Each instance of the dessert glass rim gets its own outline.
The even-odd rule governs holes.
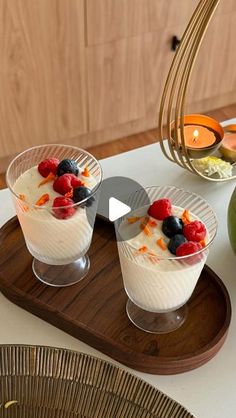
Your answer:
[[[70,207],[77,207],[84,203],[89,199],[94,196],[101,184],[103,179],[103,171],[101,165],[97,159],[90,153],[88,151],[78,147],[71,145],[55,143],[51,143],[49,144],[37,145],[26,149],[15,156],[11,161],[7,169],[6,174],[6,182],[7,186],[11,192],[17,199],[26,204],[30,207],[39,210],[46,210],[51,212],[52,206],[49,207],[45,205],[40,206],[33,204],[22,198],[15,192],[10,184],[8,179],[10,170],[15,161],[26,153],[32,150],[39,148],[43,148],[55,146],[62,146],[66,148],[72,149],[86,153],[90,157],[95,160],[98,165],[100,169],[100,178],[98,182],[94,188],[89,196],[82,200],[69,206],[58,206],[57,209],[62,209]]]
[[[196,193],[175,186],[169,185],[154,185],[152,186],[144,187],[145,190],[161,187],[165,187],[183,192],[196,197],[200,199],[208,206],[212,213],[215,219],[215,228],[214,232],[209,240],[205,246],[198,251],[194,253],[183,256],[178,257],[173,255],[174,256],[164,256],[158,254],[142,253],[137,255],[144,258],[152,256],[160,261],[165,260],[174,260],[178,261],[191,258],[203,252],[208,249],[211,244],[212,244],[217,233],[218,225],[218,221],[216,215],[211,206],[205,199]],[[116,226],[116,230],[119,234],[118,230],[121,223],[126,219],[127,219],[129,214],[128,214],[123,217],[114,222]],[[122,240],[120,244],[124,243],[131,249],[137,252],[139,250],[127,240]],[[143,188],[140,188],[130,195],[132,196],[136,193],[140,192]]]

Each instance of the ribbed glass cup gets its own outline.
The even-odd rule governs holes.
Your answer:
[[[7,184],[11,192],[19,221],[23,232],[27,248],[34,258],[33,263],[33,269],[36,276],[45,283],[54,286],[67,286],[77,282],[86,275],[89,269],[89,260],[86,254],[90,246],[92,237],[100,190],[100,186],[102,178],[102,171],[99,163],[91,154],[79,148],[65,145],[52,144],[34,147],[23,152],[16,157],[9,165],[6,176]],[[21,195],[17,195],[14,190],[14,185],[16,181],[24,172],[37,165],[46,158],[70,159],[75,160],[79,167],[87,166],[96,183],[91,196],[78,203],[75,203],[69,207],[75,209],[74,215],[67,219],[59,219],[55,214],[55,210],[50,206],[39,206],[33,205],[28,202]],[[66,208],[58,207],[56,211],[68,210],[68,205]]]
[[[213,241],[217,231],[217,222],[216,217],[212,209],[206,201],[196,194],[171,186],[154,186],[134,192],[125,202],[134,210],[140,208],[162,198],[169,198],[173,206],[187,209],[196,217],[204,223],[207,229],[207,242],[205,248],[191,255],[181,257],[167,256],[151,255],[149,253],[137,254],[137,250],[128,241],[122,240],[120,233],[120,226],[130,214],[116,221],[117,243],[125,291],[128,296],[127,313],[131,321],[140,328],[148,332],[161,333],[173,331],[183,324],[187,314],[187,308],[186,304],[193,292],[205,263],[209,252],[209,247]]]

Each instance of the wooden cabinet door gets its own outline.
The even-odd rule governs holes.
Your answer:
[[[93,47],[87,48],[88,70],[88,89],[89,111],[89,131],[97,131],[142,118],[145,114],[146,110],[145,101],[144,58],[143,41],[141,37],[129,39],[123,39],[119,41]]]
[[[212,98],[212,108],[214,108],[214,97],[222,96],[230,92],[236,91],[236,78],[235,74],[236,52],[235,46],[236,34],[236,27],[235,23],[236,19],[236,1],[235,4],[234,10],[230,13],[215,16],[210,24],[198,55],[190,82],[188,98],[188,102],[194,103],[205,99]]]
[[[86,113],[84,26],[84,0],[0,0],[0,134],[0,157],[12,154],[25,148],[40,143],[68,141],[69,137],[87,132]]]
[[[86,0],[87,10],[87,35],[88,45],[96,45],[140,35],[146,33],[162,30],[168,27],[182,25],[187,23],[199,1],[200,0]]]
[[[157,126],[157,115],[164,84],[175,53],[171,50],[171,39],[176,34],[180,39],[188,23],[175,26],[169,26],[165,28],[129,38],[125,38],[99,45],[91,46],[87,48],[88,67],[89,127],[91,131],[96,131],[126,123],[131,123],[146,118],[147,122],[144,129]],[[214,16],[200,50],[191,79],[187,100],[188,104],[198,104],[197,111],[205,111],[223,105],[230,104],[227,101],[228,93],[236,91],[236,79],[234,70],[236,59],[236,51],[234,47],[236,36],[236,1],[233,5],[230,0],[227,8]],[[194,105],[190,109],[194,111]],[[218,101],[214,102],[215,97]]]
[[[130,122],[131,124],[139,119],[146,118],[149,113],[156,116],[162,90],[174,53],[171,49],[171,39],[174,34],[181,37],[185,27],[177,27],[153,32],[100,45],[92,46],[87,48],[88,78],[89,118],[89,130],[96,131]],[[149,129],[149,121],[144,129]]]

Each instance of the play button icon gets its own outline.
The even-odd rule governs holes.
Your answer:
[[[121,201],[113,197],[110,197],[109,200],[109,219],[112,223],[113,222],[130,212],[131,212],[131,207],[127,205]]]
[[[132,212],[138,208],[146,206],[149,207],[150,203],[150,195],[138,182],[130,178],[119,176],[115,176],[104,179],[101,185],[99,200],[97,210],[97,217],[106,222],[113,223],[113,221],[116,225],[126,217],[132,217]],[[140,232],[140,228],[135,228],[133,224],[130,229],[130,237],[137,236]],[[117,234],[116,239],[122,242],[125,238]],[[105,223],[103,228],[106,228]]]

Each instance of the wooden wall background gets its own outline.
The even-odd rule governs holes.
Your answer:
[[[181,36],[193,11],[199,0],[10,0],[9,0],[0,0],[0,171],[4,170],[10,158],[16,153],[33,145],[50,142],[69,143],[84,147],[94,145],[155,127],[157,122],[157,112],[164,81],[174,55],[171,49],[171,40],[173,35]],[[206,37],[193,75],[188,110],[203,111],[236,102],[236,80],[234,68],[236,63],[236,51],[234,47],[236,36],[236,0],[223,0]]]

